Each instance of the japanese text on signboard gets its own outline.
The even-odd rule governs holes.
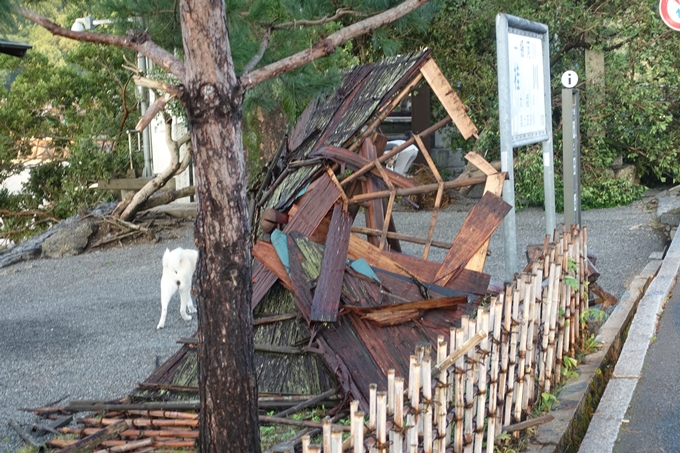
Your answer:
[[[531,36],[524,32],[511,29],[508,35],[510,80],[511,130],[512,136],[516,138],[544,133],[546,128],[546,120],[544,94],[544,83],[542,45],[541,39]]]

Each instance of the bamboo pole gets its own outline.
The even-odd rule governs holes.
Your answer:
[[[466,356],[465,409],[464,438],[464,453],[472,453],[474,439],[473,435],[474,431],[473,420],[476,407],[475,404],[475,398],[474,385],[476,380],[475,371],[475,350],[470,350]],[[476,320],[469,318],[467,325],[467,338],[473,337],[476,332]]]
[[[375,431],[376,427],[377,419],[377,409],[376,405],[377,391],[377,384],[374,383],[369,385],[369,414],[368,427],[369,431]]]
[[[311,439],[309,435],[305,435],[301,437],[302,453],[309,453],[309,448],[311,443]],[[354,426],[353,422],[351,422],[352,427]],[[352,417],[350,417],[350,421],[352,421]]]
[[[517,364],[518,321],[520,291],[516,286],[513,290],[512,301],[512,317],[510,337],[508,370],[507,383],[507,387],[504,411],[503,425],[509,425],[511,422],[511,417],[513,405],[515,389],[515,368]]]
[[[422,416],[423,449],[424,453],[432,453],[433,449],[433,439],[432,437],[433,423],[432,419],[433,415],[431,378],[431,357],[428,355],[424,355],[421,365],[422,374],[422,389],[423,395],[421,408]]]
[[[493,320],[494,322],[492,330],[492,352],[490,364],[491,368],[490,373],[489,403],[487,434],[487,448],[486,453],[494,453],[494,446],[496,431],[496,423],[501,424],[497,414],[498,388],[498,374],[500,351],[500,346],[501,327],[504,295],[501,293],[498,298],[493,298],[491,306],[494,313]]]
[[[327,415],[322,422],[323,444],[323,449],[324,453],[331,453],[331,420]]]
[[[364,432],[363,428],[364,422],[364,413],[361,411],[356,411],[352,419],[352,422],[354,426],[353,445],[354,453],[364,453]]]
[[[131,415],[137,415],[143,417],[152,418],[181,419],[187,419],[194,420],[198,419],[198,414],[196,413],[181,412],[175,411],[160,411],[138,410],[128,410],[127,413]]]
[[[447,382],[449,373],[448,368],[445,372],[441,372],[438,377],[436,386],[435,401],[437,432],[437,439],[434,450],[437,453],[444,453],[449,440],[447,425]],[[440,335],[438,338],[437,363],[443,362],[447,355],[447,343],[444,336]]]
[[[392,453],[402,453],[403,445],[403,405],[404,385],[404,381],[403,377],[395,377],[395,400],[394,423],[393,429],[390,432],[390,437]]]
[[[90,451],[95,447],[114,437],[118,436],[122,432],[128,429],[128,425],[125,420],[118,420],[117,422],[101,429],[96,430],[96,432],[81,439],[72,444],[69,445],[60,450],[59,453],[82,453]]]
[[[522,314],[520,320],[519,351],[517,373],[517,380],[514,413],[514,422],[521,422],[524,397],[524,391],[528,334],[528,329],[530,321],[529,316],[530,308],[533,303],[531,299],[532,297],[532,287],[530,284],[529,275],[523,274],[520,278],[522,279],[524,294],[524,300],[522,304]]]
[[[469,353],[480,343],[486,338],[487,334],[485,331],[480,331],[472,336],[455,350],[444,360],[433,367],[431,374],[434,377],[438,377],[440,373],[448,368],[461,357],[462,357]],[[462,317],[468,319],[465,315]],[[470,321],[466,321],[467,324]]]
[[[378,443],[378,451],[382,453],[386,451],[387,445],[387,397],[387,392],[378,392],[377,397],[377,425],[376,436]]]
[[[342,453],[343,449],[342,450],[343,441],[342,437],[343,435],[342,431],[332,430],[331,433],[331,453]],[[291,449],[291,453],[295,453],[293,449]]]
[[[394,413],[395,387],[394,389],[395,373],[395,369],[389,369],[387,373],[387,379],[388,383],[387,388],[388,388],[387,393],[387,415],[393,415]]]
[[[500,435],[503,424],[503,417],[505,406],[507,388],[509,360],[509,353],[510,335],[512,328],[512,286],[508,284],[505,287],[503,309],[503,315],[501,337],[501,357],[498,398],[497,416],[496,433]]]
[[[552,300],[548,329],[549,329],[548,344],[546,359],[546,365],[545,392],[550,393],[552,385],[557,383],[558,377],[555,378],[553,383],[553,375],[559,372],[559,366],[555,369],[556,338],[557,317],[560,304],[559,289],[560,291],[559,276],[562,272],[561,263],[555,264],[555,274],[552,283],[552,290],[550,296]]]
[[[464,428],[464,370],[465,364],[464,357],[462,356],[456,361],[454,371],[455,389],[454,393],[455,421],[454,448],[454,453],[463,453],[464,436],[463,434]],[[457,348],[465,342],[465,332],[462,326],[464,320],[467,321],[465,316],[461,321],[461,328],[455,329],[455,344]]]
[[[536,334],[538,331],[538,318],[540,310],[540,298],[537,297],[537,288],[541,288],[538,284],[539,279],[538,274],[542,275],[542,270],[537,262],[530,277],[529,322],[527,332],[527,347],[525,376],[529,376],[525,380],[524,397],[522,403],[523,412],[528,413],[531,404],[534,400],[533,391],[534,393],[534,384],[536,376],[535,359],[537,339]]]
[[[547,352],[548,348],[550,331],[549,326],[550,320],[550,316],[552,309],[551,305],[552,301],[551,293],[555,271],[555,265],[553,262],[550,266],[548,278],[548,287],[542,292],[541,301],[541,324],[543,327],[538,365],[539,371],[539,379],[538,383],[539,391],[545,391],[545,382],[547,374],[546,368],[547,366]]]
[[[478,376],[476,401],[477,401],[474,450],[475,453],[482,453],[484,434],[484,426],[487,389],[487,373],[486,358],[490,353],[488,335],[482,342],[477,350],[478,366]],[[478,327],[481,331],[488,331],[489,327],[489,314],[487,310],[483,309],[478,311],[477,315],[479,320]]]
[[[351,447],[353,445],[354,433],[355,425],[353,421],[354,419],[354,415],[358,410],[359,405],[359,401],[358,400],[354,400],[350,402],[350,412],[349,416],[350,424],[350,435],[349,439],[350,445]]]

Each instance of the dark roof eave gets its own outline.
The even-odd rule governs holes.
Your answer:
[[[0,53],[2,53],[21,58],[25,56],[27,50],[32,48],[32,46],[28,44],[18,43],[19,42],[4,41],[0,40]]]

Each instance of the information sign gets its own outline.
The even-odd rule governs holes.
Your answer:
[[[534,135],[545,136],[546,126],[545,101],[542,42],[541,38],[530,32],[509,28],[508,33],[508,56],[511,88],[510,89],[511,129],[513,138],[522,138]]]

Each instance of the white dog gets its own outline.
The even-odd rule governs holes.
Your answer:
[[[167,312],[168,303],[176,291],[179,290],[181,300],[180,313],[184,320],[188,321],[193,318],[186,313],[196,313],[196,309],[193,302],[190,292],[191,288],[192,278],[196,265],[198,254],[196,250],[177,248],[171,251],[166,249],[162,259],[163,267],[163,273],[161,281],[161,305],[162,309],[159,323],[157,329],[163,328],[165,323]]]

